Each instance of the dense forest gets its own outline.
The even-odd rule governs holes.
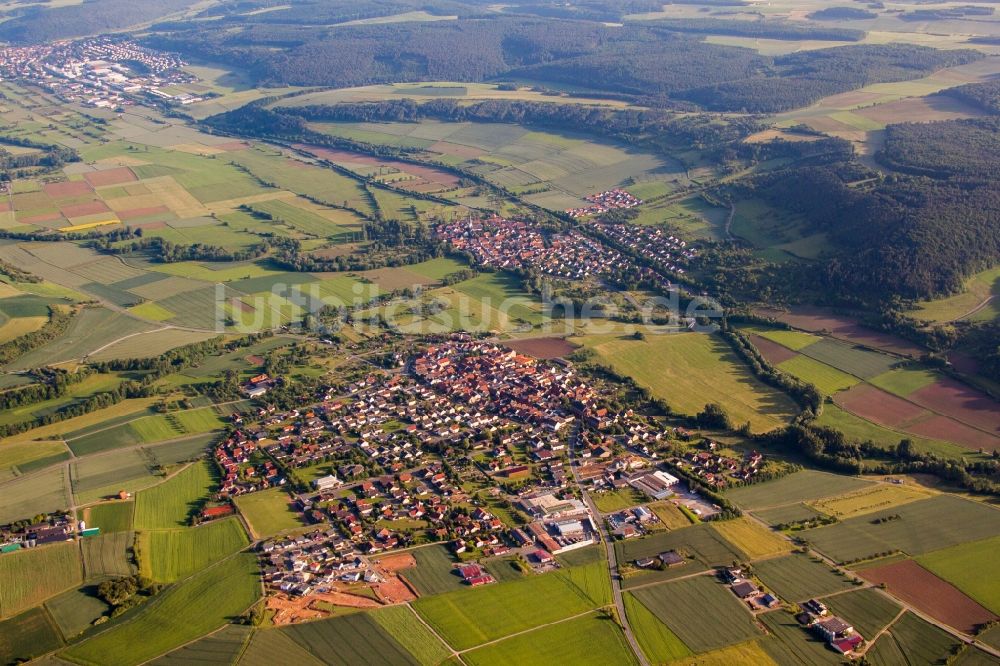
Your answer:
[[[271,20],[241,25],[192,22],[163,25],[146,38],[147,45],[246,67],[259,85],[352,86],[401,81],[441,80],[468,81],[523,79],[546,84],[581,85],[648,105],[681,107],[694,103],[709,110],[760,113],[780,111],[809,104],[821,97],[874,83],[914,79],[935,70],[983,57],[974,51],[945,51],[910,45],[854,45],[801,52],[778,57],[763,56],[750,49],[711,44],[703,41],[702,34],[729,34],[786,39],[860,40],[864,32],[763,21],[704,19],[651,21],[614,26],[595,22],[506,15],[483,18],[465,18],[449,21],[323,27]],[[287,10],[276,10],[257,17],[280,17]]]
[[[959,86],[943,90],[938,94],[952,97],[964,102],[980,108],[991,114],[1000,114],[1000,78]]]
[[[158,19],[169,14],[187,9],[196,4],[197,0],[86,0],[81,4],[59,6],[49,8],[38,2],[10,20],[0,23],[0,40],[17,44],[31,44],[118,30]]]

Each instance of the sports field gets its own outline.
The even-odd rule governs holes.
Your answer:
[[[287,493],[278,487],[258,492],[242,495],[235,498],[235,504],[249,525],[255,538],[261,538],[273,535],[284,530],[296,528],[305,524],[300,513],[296,511]]]
[[[227,518],[199,526],[180,529],[140,532],[137,539],[136,548],[142,575],[158,582],[171,582],[195,573],[245,547],[249,541],[238,518]]]
[[[728,588],[711,576],[698,576],[693,578],[641,588],[632,593],[647,609],[667,626],[693,652],[702,652],[740,643],[760,636],[750,614]],[[706,617],[712,618],[712,622],[705,622]]]
[[[592,613],[581,617],[547,626],[528,633],[518,635],[462,654],[463,661],[474,666],[489,666],[495,664],[519,664],[543,666],[554,663],[591,664],[595,666],[603,666],[607,664],[637,664],[636,659],[629,648],[619,627],[611,618],[601,614]]]
[[[63,542],[5,554],[0,559],[0,617],[10,617],[41,603],[47,599],[81,583],[83,575],[78,546],[75,542]]]
[[[208,463],[204,461],[192,464],[160,485],[142,491],[136,494],[134,523],[136,530],[164,529],[187,526],[189,518],[207,497],[215,482],[213,471]]]
[[[720,336],[692,333],[658,335],[647,334],[644,340],[635,340],[631,336],[597,335],[571,338],[570,342],[593,349],[601,359],[619,373],[631,376],[641,385],[648,387],[654,396],[662,398],[675,412],[692,415],[702,410],[707,403],[716,402],[725,406],[733,422],[739,424],[749,421],[753,430],[759,432],[776,428],[788,422],[797,409],[786,395],[764,384],[753,375]]]
[[[67,658],[79,663],[106,666],[129,666],[155,657],[217,629],[234,617],[243,613],[260,595],[257,560],[253,554],[243,553],[228,559],[160,593],[130,621],[116,626],[86,641],[73,646],[66,653]],[[209,598],[213,603],[203,603]]]

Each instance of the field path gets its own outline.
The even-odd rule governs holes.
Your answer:
[[[141,331],[120,337],[96,349],[91,351],[81,358],[84,360],[124,340],[141,335],[158,332],[176,328],[168,325],[161,328],[150,331]]]
[[[417,613],[410,602],[404,604],[417,619],[422,624],[450,651],[452,657],[459,657],[459,661],[462,661],[459,656],[460,653],[453,648],[438,632]]]
[[[875,635],[871,637],[866,637],[867,644],[862,654],[866,654],[874,645],[879,638],[890,631],[891,627],[907,612],[905,608],[901,608],[898,614],[881,630]]]
[[[973,316],[990,305],[993,300],[998,297],[995,295],[990,295],[980,303],[972,309],[958,317],[953,319],[948,323],[952,322],[964,320]]]
[[[536,626],[495,639],[455,653],[454,654],[459,655],[501,642],[519,636],[537,631],[541,629],[571,621],[597,612],[596,608],[564,618]],[[642,656],[642,662],[648,666],[648,662]]]

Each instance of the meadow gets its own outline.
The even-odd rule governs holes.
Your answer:
[[[278,487],[258,492],[242,495],[235,498],[235,504],[249,525],[255,538],[261,538],[270,536],[282,531],[299,527],[305,524],[300,514],[295,510],[287,493]]]
[[[782,506],[842,494],[870,485],[870,481],[830,473],[808,470],[802,470],[775,480],[734,489],[725,493],[728,499],[745,509],[752,510]]]
[[[797,410],[793,402],[783,393],[764,384],[753,375],[720,336],[692,333],[658,335],[647,334],[644,340],[635,340],[631,336],[609,335],[589,335],[569,339],[572,343],[582,345],[595,351],[600,359],[619,373],[631,376],[641,385],[648,387],[654,396],[664,399],[673,411],[684,414],[697,414],[708,402],[724,404],[733,422],[739,424],[749,421],[754,432],[767,431],[787,423]]]
[[[975,275],[968,280],[962,293],[930,301],[918,302],[911,316],[936,322],[947,322],[959,319],[969,319],[979,321],[995,319],[1000,313],[996,303],[1000,294],[1000,268],[994,268]]]
[[[45,466],[68,458],[66,447],[61,441],[51,440],[19,442],[0,444],[0,482],[13,478],[18,475],[30,472],[35,466]]]
[[[62,644],[59,632],[46,612],[40,608],[36,608],[14,617],[0,622],[0,663],[13,664],[36,657],[59,648]]]
[[[235,553],[248,545],[249,541],[239,520],[235,518],[227,518],[199,526],[180,529],[147,531],[138,533],[136,548],[141,574],[157,582],[168,583],[191,575],[208,567],[215,562]]]
[[[88,585],[83,587],[70,590],[47,601],[44,606],[55,622],[62,636],[70,640],[92,626],[93,621],[110,611],[110,606],[97,596],[97,585]]]
[[[423,666],[436,666],[451,657],[451,650],[438,639],[421,621],[409,605],[395,605],[376,610],[370,613],[369,617],[377,623]]]
[[[518,581],[471,589],[464,589],[435,596],[419,598],[413,605],[416,611],[451,645],[457,649],[466,649],[516,633],[587,611],[598,605],[581,590],[565,578],[554,574],[547,574]],[[536,602],[543,598],[547,601],[543,605]]]
[[[759,637],[759,632],[753,622],[750,614],[727,588],[710,576],[698,576],[679,581],[664,583],[635,590],[632,594],[654,615],[666,625],[688,648],[697,653],[732,645]],[[705,622],[705,617],[712,618],[712,622]]]
[[[855,385],[861,380],[830,366],[803,355],[800,355],[776,365],[779,369],[803,381],[813,385],[825,395],[831,395]]]
[[[811,542],[815,548],[837,561],[846,561],[868,557],[876,553],[892,550],[900,550],[910,555],[916,556],[960,544],[993,537],[1000,529],[1000,514],[994,509],[975,502],[948,495],[913,502],[884,511],[851,518],[830,526],[805,530],[798,534]],[[876,523],[880,517],[888,520]]]
[[[423,596],[439,594],[464,589],[463,581],[454,571],[454,561],[445,545],[433,545],[415,549],[411,551],[417,563],[415,567],[406,570],[401,573],[417,590]]]
[[[82,582],[83,576],[78,546],[75,542],[63,542],[5,554],[0,559],[0,617],[12,617]],[[43,571],[46,575],[36,575]]]
[[[205,461],[192,464],[160,485],[136,493],[135,504],[134,526],[138,530],[164,529],[187,526],[189,517],[196,511],[207,497],[214,482],[214,472],[209,464]]]
[[[821,514],[806,504],[801,503],[797,503],[771,509],[757,510],[753,512],[756,517],[766,522],[773,527],[775,526],[813,519],[819,517]]]
[[[127,666],[151,659],[219,628],[233,617],[240,616],[260,595],[259,577],[256,557],[252,553],[239,554],[203,571],[175,586],[166,589],[135,612],[134,617],[69,648],[65,653],[66,658],[80,664],[107,666]],[[209,598],[213,603],[203,603]]]
[[[776,595],[788,602],[800,602],[816,596],[822,596],[851,588],[853,584],[848,579],[825,564],[804,554],[793,554],[784,557],[757,562],[754,566],[754,572]]]
[[[519,664],[543,666],[554,663],[591,664],[597,666],[608,664],[636,664],[637,662],[617,624],[608,616],[594,613],[530,631],[462,654],[462,660],[473,666],[487,666],[495,664]]]
[[[800,353],[851,375],[864,379],[871,379],[890,371],[899,361],[893,357],[876,352],[865,350],[831,338],[824,338],[818,342],[802,349]]]
[[[679,660],[691,656],[691,651],[673,632],[640,602],[635,597],[633,593],[629,592],[624,594],[623,600],[629,623],[644,654],[649,661],[656,664],[663,664]]]

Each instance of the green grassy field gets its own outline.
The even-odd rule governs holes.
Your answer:
[[[882,636],[871,649],[868,654],[871,662],[876,665],[913,664],[931,664],[943,662],[950,654],[957,641],[940,629],[924,621],[910,613],[906,613],[892,625],[890,632]]]
[[[993,537],[1000,531],[1000,512],[978,503],[947,495],[942,495],[930,499],[913,502],[884,511],[852,518],[830,526],[806,530],[798,534],[813,544],[815,548],[837,561],[846,561],[870,556],[876,553],[897,549],[916,556],[960,544]],[[881,517],[897,517],[877,525],[873,521]]]
[[[934,454],[948,458],[958,458],[975,455],[975,452],[944,441],[927,439],[894,431],[860,418],[842,409],[834,404],[825,404],[823,412],[816,421],[818,425],[831,427],[841,431],[850,439],[861,442],[870,440],[878,444],[893,446],[897,445],[901,439],[909,438],[919,451]]]
[[[630,593],[625,593],[623,600],[630,625],[643,652],[648,660],[654,664],[664,664],[682,659],[691,656],[691,651],[673,632]]]
[[[871,379],[888,372],[900,361],[894,357],[855,347],[850,344],[828,338],[823,338],[818,342],[802,349],[801,353],[816,360],[824,363],[851,375],[865,379]]]
[[[130,532],[113,532],[84,538],[80,541],[80,545],[84,567],[84,573],[86,581],[94,581],[109,577],[122,577],[131,575],[135,572],[128,553],[134,543],[134,534]]]
[[[998,549],[1000,545],[1000,536],[983,540],[961,544],[941,550],[928,553],[916,559],[921,565],[952,584],[993,612],[1000,614],[1000,580],[997,576],[983,575],[983,572],[990,571],[996,561]]]
[[[75,542],[63,542],[20,551],[0,556],[0,617],[11,617],[45,601],[50,598],[80,584],[83,576],[78,546]]]
[[[214,473],[208,462],[199,462],[191,465],[162,484],[142,491],[136,494],[134,524],[137,530],[164,529],[187,526],[189,517],[207,497],[214,484]]]
[[[350,666],[354,664],[412,665],[417,666],[418,662],[369,615],[361,613],[354,614],[290,626],[282,630],[297,644],[325,663],[337,666]]]
[[[762,326],[743,326],[740,330],[756,334],[762,337],[782,345],[794,351],[799,351],[820,341],[822,337],[801,331],[777,329]]]
[[[204,433],[221,428],[225,424],[220,415],[213,408],[200,408],[141,418],[129,424],[129,429],[136,433],[140,442],[149,443],[178,438],[183,436]]]
[[[598,605],[579,588],[562,576],[547,574],[509,583],[491,585],[479,588],[460,590],[417,600],[413,605],[417,611],[449,644],[458,649],[467,649],[483,643],[584,612]],[[544,604],[537,603],[537,599],[546,599]]]
[[[288,663],[305,666],[323,666],[323,662],[289,638],[285,631],[275,630],[259,630],[254,632],[239,661],[239,666],[271,666],[275,664]]]
[[[107,503],[94,505],[84,510],[82,516],[89,527],[100,527],[103,533],[127,531],[131,529],[134,503],[120,501],[115,503]]]
[[[588,615],[548,626],[495,643],[463,654],[462,660],[473,666],[488,666],[499,664],[545,665],[555,663],[590,664],[597,666],[609,664],[636,664],[637,660],[630,650],[620,629],[611,618],[598,614]]]
[[[781,506],[846,493],[870,485],[870,481],[839,475],[808,470],[803,470],[775,480],[734,489],[725,493],[729,500],[746,509],[751,510]]]
[[[636,599],[669,628],[692,651],[701,652],[732,645],[759,637],[759,632],[753,622],[750,614],[728,588],[717,581],[711,576],[699,576],[692,578],[641,588],[632,592]]]
[[[141,574],[157,582],[171,582],[193,574],[234,553],[248,545],[249,541],[238,518],[227,518],[196,527],[172,530],[159,530],[139,533],[136,545]]]
[[[802,503],[796,503],[777,508],[754,511],[754,515],[772,526],[813,519],[822,515],[814,509]]]
[[[832,612],[848,621],[863,636],[870,639],[893,621],[902,608],[885,594],[873,588],[869,588],[836,595],[831,597],[825,601]]]
[[[300,513],[294,510],[289,495],[282,489],[276,488],[239,496],[235,500],[236,505],[248,523],[256,538],[266,537],[285,530],[303,526],[305,523]]]
[[[63,460],[68,457],[65,445],[60,441],[44,441],[16,442],[0,445],[0,482],[31,470],[34,465],[43,464],[50,464]]]
[[[420,620],[414,611],[406,604],[382,608],[370,613],[370,617],[376,622],[423,666],[435,666],[447,660],[451,654],[450,649],[439,640]]]
[[[632,376],[641,385],[648,387],[654,396],[661,397],[677,412],[692,415],[702,410],[706,403],[717,402],[724,405],[734,423],[750,422],[754,432],[766,431],[786,423],[797,410],[786,395],[764,384],[750,373],[724,340],[715,335],[682,333],[661,335],[647,334],[644,340],[634,340],[631,336],[597,335],[571,338],[570,342],[592,348],[603,361],[620,373]]]
[[[628,487],[618,490],[596,493],[592,496],[599,511],[603,513],[611,513],[623,510],[644,503],[646,497],[631,487]]]
[[[219,628],[231,618],[242,614],[260,595],[259,578],[256,556],[246,553],[234,556],[162,592],[139,611],[131,621],[118,625],[70,648],[64,653],[68,659],[81,664],[107,666],[129,666],[155,657]]]
[[[977,274],[968,280],[966,284],[966,291],[960,294],[931,301],[917,302],[917,308],[912,316],[937,322],[945,322],[966,317],[969,313],[975,311],[985,301],[992,296],[995,298],[1000,292],[1000,266]],[[985,312],[981,311],[976,313],[982,315],[984,319],[997,317],[996,305],[984,307]],[[972,319],[981,320],[975,314]]]
[[[873,378],[868,382],[890,393],[905,397],[916,391],[933,383],[939,379],[940,375],[936,372],[918,367],[905,367],[892,370],[886,373]]]
[[[691,556],[705,566],[715,566],[724,565],[743,558],[743,554],[717,532],[709,522],[665,533],[659,533],[638,539],[616,542],[615,546],[620,562],[630,562],[642,558],[655,556],[664,551],[674,549],[679,553]],[[690,561],[682,567],[690,574],[696,570]]]
[[[59,633],[46,612],[40,608],[36,608],[9,619],[0,622],[0,663],[13,664],[41,655],[59,648],[62,644]]]
[[[45,607],[51,615],[63,636],[68,639],[74,637],[90,627],[94,620],[104,615],[111,607],[98,597],[96,585],[89,585],[82,588],[70,590],[46,602]]]
[[[836,572],[829,566],[802,554],[793,554],[785,557],[757,562],[754,566],[755,573],[759,576],[762,582],[785,601],[800,602],[816,596],[822,596],[851,588],[852,584],[847,578]]]
[[[201,639],[177,649],[151,662],[154,666],[184,666],[190,664],[235,664],[252,632],[251,627],[244,625],[226,625],[220,630]]]
[[[405,570],[401,573],[417,590],[423,596],[438,594],[463,589],[462,579],[453,572],[454,560],[444,545],[433,545],[411,551],[417,563],[416,567]]]
[[[815,386],[825,395],[831,395],[860,383],[859,379],[825,364],[808,357],[801,355],[778,364],[779,369],[799,379]]]

